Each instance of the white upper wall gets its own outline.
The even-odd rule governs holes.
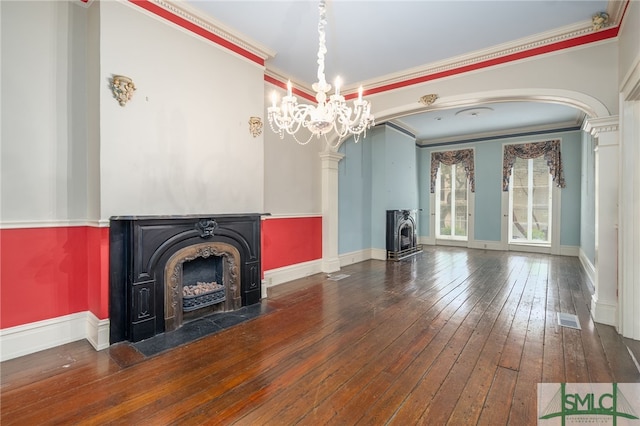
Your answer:
[[[265,212],[275,216],[320,215],[322,211],[321,200],[321,168],[320,154],[325,146],[324,138],[318,139],[314,138],[305,146],[298,144],[292,136],[286,134],[282,140],[277,133],[273,132],[268,123],[266,107],[271,106],[267,99],[273,91],[277,91],[280,100],[285,93],[271,84],[265,82],[264,139],[264,184]]]
[[[263,68],[212,43],[178,29],[154,16],[149,16],[132,3],[101,2],[101,92],[101,219],[115,215],[230,213],[263,212],[263,135],[255,138],[250,134],[248,121],[251,116],[261,116],[263,109]],[[132,77],[137,89],[132,100],[124,107],[120,106],[106,88],[113,73]]]
[[[619,34],[619,78],[620,84],[624,84],[626,79],[634,67],[639,67],[638,63],[640,60],[640,1],[630,1]]]
[[[86,70],[87,9],[70,3],[45,1],[37,2],[0,1],[2,41],[2,120],[1,141],[2,161],[1,216],[3,224],[81,221],[87,218],[87,158],[86,135],[87,107],[85,95],[87,85]]]

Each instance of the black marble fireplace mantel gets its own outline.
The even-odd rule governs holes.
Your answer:
[[[260,221],[262,214],[248,214],[165,216],[115,216],[110,219],[110,292],[109,298],[110,324],[110,344],[125,340],[136,342],[165,332],[165,266],[172,255],[187,247],[205,243],[222,244],[235,247],[241,256],[239,268],[240,280],[241,306],[248,306],[259,302],[261,295],[261,260]]]

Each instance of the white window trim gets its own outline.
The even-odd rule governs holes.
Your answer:
[[[467,230],[467,239],[461,239],[456,238],[446,239],[438,238],[436,228],[437,224],[436,217],[436,196],[437,190],[433,193],[429,192],[430,198],[430,221],[429,228],[435,245],[442,245],[475,248],[475,193],[470,190],[469,180],[467,178],[467,211],[468,215]],[[475,164],[476,154],[476,150],[474,146],[461,145],[453,149],[443,149],[430,151],[429,156],[429,171],[431,164],[431,153],[451,151],[466,149],[472,149],[474,156],[474,169],[477,169]],[[439,168],[438,174],[441,172]],[[429,183],[430,181],[430,173],[429,175]]]
[[[552,181],[552,193],[551,244],[519,243],[509,243],[509,218],[510,214],[509,209],[509,199],[511,190],[507,191],[502,191],[502,178],[499,185],[502,192],[502,201],[501,242],[502,249],[508,251],[520,251],[551,254],[557,255],[561,254],[560,238],[561,232],[561,188],[558,188]],[[527,141],[504,143],[502,145],[502,153],[504,156],[504,147],[508,145],[516,145],[526,143],[532,143],[543,142],[549,139],[543,139],[535,141]],[[556,137],[560,140],[561,150],[562,148],[562,137]]]

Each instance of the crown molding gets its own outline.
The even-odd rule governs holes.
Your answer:
[[[612,24],[600,30],[594,30],[590,20],[532,36],[453,58],[361,82],[366,96],[408,86],[526,58],[617,37],[620,23],[629,1],[609,0],[608,11]],[[266,61],[277,54],[272,50],[227,27],[222,23],[182,2],[166,0],[128,0],[128,1],[193,33],[204,37],[256,62],[265,67],[265,80],[281,88],[288,79],[284,78],[280,70],[267,68]],[[294,85],[298,90],[298,95],[313,101],[314,97],[311,83],[295,81]],[[346,99],[355,96],[356,86],[343,86]],[[192,27],[194,25],[212,35],[208,37]]]
[[[166,0],[128,0],[128,2],[140,7],[157,16],[165,19],[179,26],[192,33],[200,36],[241,55],[263,66],[265,61],[275,56],[275,52],[255,41],[251,40],[246,36],[242,35],[226,26],[212,17],[204,14],[189,6],[184,2],[179,3]],[[205,34],[196,29],[204,30]],[[247,51],[250,55],[243,53]]]
[[[90,7],[94,0],[73,0],[73,4],[74,3],[81,6],[86,8]]]
[[[471,135],[459,135],[454,137],[450,137],[424,140],[416,140],[416,144],[422,147],[427,147],[431,145],[435,145],[457,143],[471,143],[476,141],[510,137],[517,137],[525,135],[538,134],[580,130],[580,124],[573,121],[568,122],[548,124],[544,125],[513,128],[503,130],[480,133],[475,133]]]
[[[619,118],[616,114],[615,116],[604,117],[598,118],[591,118],[586,120],[583,126],[583,130],[588,133],[596,137],[598,137],[600,133],[613,132],[618,131],[619,127]]]
[[[627,7],[630,0],[609,0],[608,3],[606,12],[608,13],[610,22],[609,26],[620,26],[621,22]]]
[[[592,21],[588,20],[580,23],[495,46],[438,62],[392,74],[363,82],[363,87],[369,88],[370,94],[381,92],[408,85],[420,83],[470,71],[482,69],[487,67],[556,51],[617,37],[618,27],[612,25],[597,31],[592,28]]]

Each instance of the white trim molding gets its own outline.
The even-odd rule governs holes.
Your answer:
[[[484,250],[492,250],[499,251],[504,250],[502,242],[500,241],[479,240],[475,240],[471,242],[470,241],[468,247],[470,248]]]
[[[261,220],[266,220],[288,219],[311,218],[321,218],[323,214],[319,213],[301,213],[297,214],[288,214],[284,215],[276,214],[272,214],[266,215],[261,217]]]
[[[264,277],[262,282],[261,293],[262,298],[268,298],[268,289],[277,285],[323,272],[322,268],[323,264],[322,259],[310,261],[264,271]]]
[[[590,118],[586,119],[583,126],[583,130],[588,133],[595,137],[599,137],[600,133],[610,132],[614,132],[618,131],[619,122],[619,118],[616,114],[616,116],[612,116],[597,118]]]
[[[616,327],[617,325],[617,302],[610,302],[598,299],[597,294],[593,294],[591,304],[591,314],[594,321],[599,323]]]
[[[372,253],[372,249],[365,250],[361,250],[343,254],[339,255],[340,263],[340,267],[346,266],[364,261],[369,260],[373,258]]]
[[[98,351],[109,347],[110,345],[109,339],[110,329],[110,319],[99,319],[91,311],[87,312],[86,325],[86,338],[93,347]]]
[[[338,243],[339,239],[338,232],[338,181],[339,177],[338,172],[338,165],[345,155],[337,152],[327,151],[320,153],[321,163],[321,186],[322,208],[322,272],[331,273],[340,270],[340,260],[338,254]]]
[[[619,180],[618,172],[620,167],[619,144],[619,116],[614,116],[589,119],[585,121],[584,130],[596,138],[595,159],[595,270],[594,290],[591,313],[594,321],[618,327],[618,321],[618,228]]]
[[[370,259],[377,260],[387,260],[387,251],[383,249],[375,248],[371,248],[370,251]]]
[[[109,347],[109,319],[99,320],[92,312],[86,311],[4,329],[0,330],[0,361],[4,361],[80,340],[87,339],[97,351]]]
[[[435,237],[431,236],[419,236],[418,239],[419,244],[428,245],[434,245],[436,244]]]
[[[101,221],[81,219],[69,219],[67,220],[43,220],[21,221],[6,221],[0,222],[0,229],[17,229],[40,228],[84,227],[109,227],[109,221]]]
[[[586,274],[589,279],[592,289],[595,285],[595,268],[593,264],[586,255],[584,251],[580,247],[579,252],[579,259],[584,270]]]
[[[228,26],[210,16],[206,16],[199,10],[183,2],[160,0],[150,0],[150,2],[166,10],[175,16],[188,21],[192,24],[205,30],[219,37],[232,44],[250,52],[255,55],[265,60],[272,58],[276,55],[276,52],[254,40],[250,40],[247,36],[242,35]],[[154,13],[148,12],[152,17],[157,15]],[[221,45],[221,43],[215,42],[212,44]],[[192,34],[196,34],[194,31],[188,31]]]

